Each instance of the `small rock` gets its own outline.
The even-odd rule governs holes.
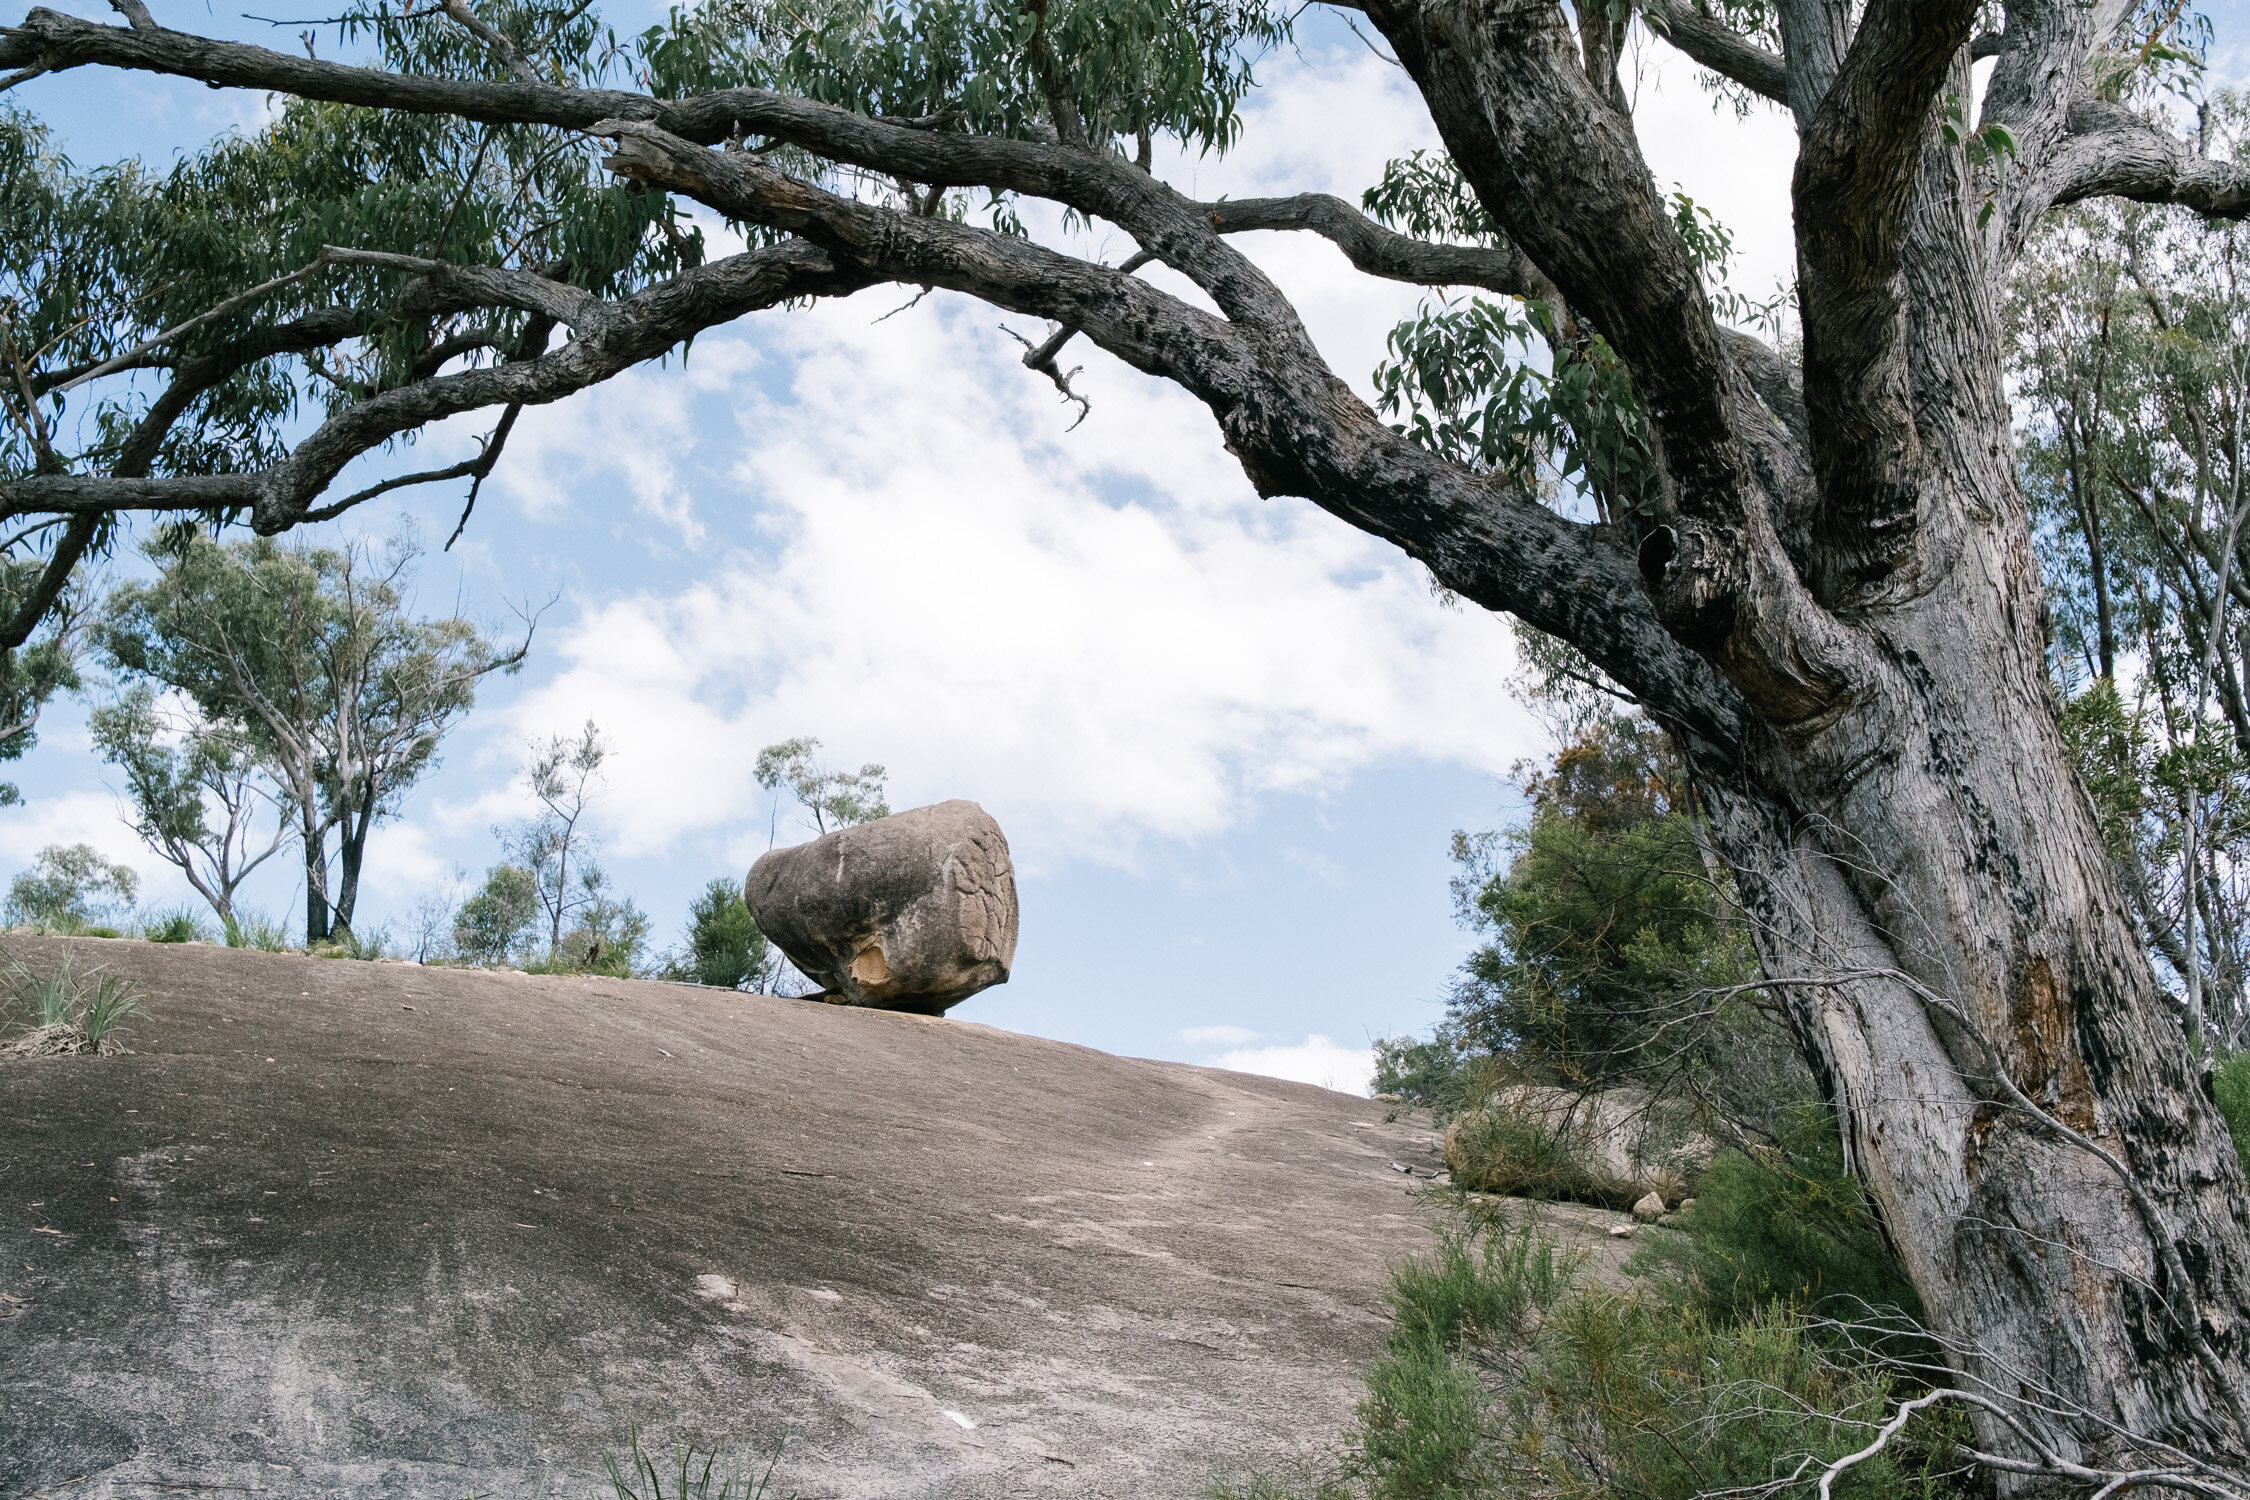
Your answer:
[[[1404,1174],[1412,1175],[1412,1169],[1407,1165],[1399,1163],[1394,1161],[1389,1164],[1391,1170]]]
[[[1651,1191],[1633,1204],[1631,1211],[1635,1219],[1644,1222],[1653,1222],[1666,1214],[1666,1205],[1661,1194]]]
[[[1628,1223],[1614,1226],[1608,1231],[1611,1238],[1629,1239],[1634,1237],[1637,1227],[1633,1224]]]
[[[1677,1214],[1667,1213],[1658,1217],[1654,1222],[1660,1227],[1673,1227],[1677,1221]]]
[[[1688,1197],[1682,1199],[1677,1208],[1677,1212],[1683,1213],[1692,1208],[1698,1200],[1693,1197]]]

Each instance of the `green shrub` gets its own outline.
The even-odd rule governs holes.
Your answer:
[[[1692,1284],[1682,1293],[1722,1322],[1744,1319],[1775,1302],[1849,1319],[1873,1309],[1895,1308],[1914,1318],[1920,1312],[1919,1300],[1888,1250],[1858,1180],[1845,1172],[1832,1115],[1808,1109],[1791,1119],[1780,1145],[1757,1153],[1725,1151],[1714,1159],[1697,1182],[1695,1199],[1677,1220],[1685,1234],[1655,1238],[1627,1267],[1641,1274],[1670,1270]]]
[[[602,1459],[616,1500],[763,1500],[780,1457],[779,1448],[763,1471],[753,1476],[746,1461],[737,1463],[731,1470],[721,1468],[718,1453],[698,1451],[683,1440],[676,1442],[671,1456],[661,1461],[645,1452],[637,1428],[629,1432],[628,1451],[622,1455],[605,1452]]]
[[[100,967],[84,971],[76,970],[71,953],[65,952],[51,971],[41,972],[10,956],[0,982],[5,988],[7,1012],[23,1014],[35,1030],[71,1024],[83,1037],[88,1049],[99,1050],[107,1040],[112,1043],[125,1018],[139,1006],[130,981],[119,975],[104,975]]]
[[[1773,1484],[1861,1449],[1890,1410],[1894,1381],[1882,1371],[1841,1358],[1833,1345],[1814,1336],[1800,1313],[1776,1303],[1728,1323],[1655,1297],[1589,1289],[1560,1302],[1542,1328],[1537,1356],[1508,1398],[1511,1451],[1526,1475],[1535,1475],[1566,1500],[1679,1500]],[[1899,1446],[1846,1472],[1833,1493],[1856,1500],[1900,1500],[1929,1494],[1942,1483],[1959,1419],[1937,1412],[1911,1425]],[[1809,1496],[1815,1486],[1809,1480],[1778,1486],[1774,1494]]]
[[[42,974],[10,956],[5,976],[5,984],[11,1011],[24,1011],[31,1026],[41,1028],[68,1023],[76,1006],[78,985],[73,976],[71,954],[65,950],[55,970]]]
[[[288,948],[286,928],[256,909],[238,907],[224,935],[227,946],[269,952],[285,952]]]
[[[191,909],[184,907],[158,914],[143,922],[142,935],[147,942],[168,944],[204,943],[211,941],[211,932]]]
[[[482,888],[463,902],[454,920],[455,949],[465,963],[489,967],[504,965],[520,954],[539,909],[538,881],[532,871],[516,865],[504,864],[492,867]]]
[[[1410,1036],[1376,1038],[1372,1044],[1374,1056],[1373,1093],[1397,1095],[1408,1102],[1448,1114],[1459,1105],[1462,1051],[1450,1035],[1442,1031],[1426,1041]]]
[[[2215,1071],[2212,1077],[2213,1095],[2218,1108],[2227,1123],[2237,1151],[2246,1165],[2250,1165],[2250,1051],[2228,1057]]]
[[[119,975],[102,977],[93,992],[85,997],[78,1024],[88,1043],[98,1050],[120,1027],[120,1023],[138,1007],[138,998],[132,993],[130,983]]]
[[[1496,1218],[1484,1216],[1441,1227],[1435,1254],[1410,1260],[1395,1273],[1389,1298],[1394,1320],[1384,1356],[1366,1378],[1368,1396],[1360,1407],[1359,1468],[1376,1500],[1417,1500],[1484,1493],[1504,1476],[1499,1465],[1501,1432],[1472,1351],[1519,1348],[1531,1338],[1539,1320],[1571,1287],[1574,1268],[1528,1230],[1505,1234]]]
[[[1457,1186],[1513,1197],[1580,1202],[1615,1208],[1629,1207],[1639,1195],[1632,1187],[1590,1167],[1569,1137],[1522,1112],[1489,1103],[1460,1115],[1452,1139],[1453,1180]]]
[[[1864,1445],[1894,1399],[1893,1378],[1786,1303],[1773,1302],[1724,1317],[1676,1294],[1687,1282],[1628,1294],[1581,1282],[1549,1243],[1490,1216],[1440,1227],[1436,1254],[1411,1261],[1395,1274],[1391,1295],[1394,1323],[1384,1356],[1367,1377],[1354,1465],[1372,1500],[1465,1500],[1540,1492],[1581,1500],[1673,1500],[1773,1484],[1773,1498],[1811,1495],[1812,1482],[1782,1483],[1809,1458],[1808,1472]],[[1948,1490],[1947,1461],[1965,1428],[1957,1413],[1918,1417],[1887,1456],[1852,1469],[1834,1489],[1849,1500],[1907,1500]]]
[[[685,951],[668,956],[658,976],[670,980],[731,989],[756,990],[773,983],[778,964],[768,941],[744,901],[741,883],[728,876],[713,879],[691,904]]]
[[[389,931],[383,928],[372,929],[364,935],[352,928],[340,926],[332,930],[331,941],[313,947],[309,950],[314,957],[362,961],[377,961],[389,956]]]

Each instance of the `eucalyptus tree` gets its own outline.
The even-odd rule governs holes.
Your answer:
[[[2064,714],[2136,916],[2192,1029],[2211,1029],[2215,1046],[2239,1048],[2250,1029],[2250,650],[2250,525],[2245,525],[2245,417],[2250,395],[2250,239],[2237,223],[2214,224],[2162,205],[2097,203],[2059,215],[2035,237],[2015,276],[2010,311],[2014,369],[2026,418],[2021,452],[2054,619],[2053,668],[2068,703]],[[2218,150],[2232,155],[2250,122],[2243,100],[2224,94],[2208,103],[2201,126]]]
[[[287,545],[262,536],[224,545],[192,526],[172,526],[146,549],[159,570],[153,579],[120,585],[106,605],[98,636],[102,651],[122,673],[176,689],[193,704],[204,724],[236,736],[276,784],[295,819],[306,884],[306,942],[319,944],[352,927],[368,835],[432,765],[441,739],[474,705],[477,682],[491,673],[517,670],[529,649],[529,635],[512,647],[494,641],[469,619],[415,617],[407,591],[417,550],[403,539],[380,554],[355,539],[338,548]],[[338,878],[330,884],[331,832]]]
[[[88,184],[47,163],[41,191],[119,204],[156,222],[28,372],[32,391],[92,382],[71,450],[52,439],[0,481],[0,508],[73,526],[130,511],[199,512],[275,534],[415,480],[481,481],[521,407],[566,399],[728,322],[885,285],[953,291],[1055,326],[1026,364],[1066,388],[1059,353],[1080,338],[1199,399],[1258,493],[1302,498],[1423,562],[1446,590],[1566,641],[1673,735],[1756,931],[1762,960],[1941,1341],[1989,1462],[2030,1485],[2147,1467],[2215,1486],[2250,1459],[2250,1186],[2142,948],[2059,725],[2047,673],[2039,569],[2011,437],[2001,308],[2009,269],[2052,209],[2119,195],[2227,218],[2250,212],[2250,172],[2203,153],[2149,106],[2142,80],[2179,53],[2178,6],[2051,0],[1980,0],[1645,0],[1637,9],[1528,0],[1348,0],[1404,68],[1445,150],[1395,167],[1361,208],[1326,195],[1201,202],[1158,175],[1155,140],[1217,151],[1236,138],[1252,54],[1285,26],[1253,0],[715,0],[620,43],[585,10],[514,0],[351,13],[368,65],[296,56],[167,28],[133,0],[116,26],[33,8],[0,41],[11,74],[130,68],[278,95],[276,122],[150,179]],[[1640,24],[1754,107],[1777,104],[1792,123],[1799,343],[1784,351],[1730,326],[1706,234],[1651,178],[1619,64]],[[1253,229],[1322,235],[1364,273],[1484,299],[1490,313],[1405,330],[1384,387],[1398,424],[1354,396],[1240,239]],[[476,453],[425,469],[379,460],[429,423],[476,413],[492,425]],[[1138,249],[1112,266],[1026,232],[1029,204],[1120,229]],[[682,202],[743,228],[745,248],[708,260]],[[318,409],[300,431],[281,417],[300,385]],[[1158,262],[1195,289],[1186,296],[1134,274]],[[1548,346],[1534,379],[1513,356],[1526,338]],[[332,495],[348,464],[367,456],[369,482]]]
[[[292,819],[288,801],[270,778],[247,731],[225,724],[208,724],[161,707],[149,686],[139,683],[89,714],[89,727],[95,746],[124,776],[132,826],[143,842],[177,868],[217,915],[230,945],[239,943],[234,897],[243,883],[285,844]],[[260,839],[270,813],[270,836]]]

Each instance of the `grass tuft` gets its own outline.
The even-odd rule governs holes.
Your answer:
[[[139,1007],[129,979],[104,973],[100,966],[82,972],[75,968],[73,956],[67,949],[51,971],[41,972],[9,954],[0,976],[0,1014],[28,1016],[31,1039],[19,1044],[46,1055],[120,1050],[116,1038],[125,1019]]]
[[[730,1470],[722,1469],[718,1452],[699,1452],[683,1440],[676,1441],[671,1455],[660,1462],[644,1449],[638,1428],[629,1429],[628,1450],[622,1455],[605,1451],[602,1461],[617,1500],[764,1500],[781,1455],[779,1446],[763,1471],[753,1476],[746,1461],[740,1461]]]
[[[181,907],[168,912],[157,913],[142,924],[142,937],[148,942],[166,944],[207,943],[212,940],[212,932],[192,909]]]
[[[268,952],[283,952],[288,950],[287,934],[284,925],[275,921],[259,910],[247,908],[237,911],[225,934],[226,946]]]

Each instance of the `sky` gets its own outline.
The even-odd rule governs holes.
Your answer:
[[[325,543],[416,527],[428,543],[418,603],[511,628],[517,608],[541,610],[526,670],[488,685],[430,773],[370,841],[362,921],[403,934],[420,908],[457,899],[500,856],[496,831],[529,810],[519,773],[534,744],[594,721],[613,750],[595,813],[605,867],[672,943],[702,886],[811,831],[753,783],[757,750],[791,736],[817,736],[835,765],[884,764],[895,809],[961,796],[983,803],[1011,839],[1023,933],[1011,982],[956,1006],[955,1017],[1134,1055],[1232,1067],[1364,1091],[1372,1038],[1428,1030],[1474,937],[1453,921],[1449,833],[1502,826],[1521,814],[1510,767],[1552,749],[1511,688],[1511,635],[1503,619],[1439,600],[1419,566],[1296,499],[1258,500],[1199,404],[1079,342],[1066,356],[1093,408],[1080,426],[1005,331],[1046,332],[959,296],[879,289],[805,310],[767,312],[696,340],[692,355],[525,414],[461,544],[439,555],[463,497],[451,486],[401,492],[311,533]],[[1158,173],[1199,198],[1327,191],[1355,200],[1389,159],[1436,141],[1403,75],[1321,11],[1292,47],[1263,61],[1238,148],[1223,159],[1159,159]],[[1735,234],[1734,287],[1762,297],[1791,275],[1787,189],[1794,137],[1778,110],[1716,108],[1683,61],[1652,41],[1632,69],[1640,138],[1659,185],[1685,189]],[[81,165],[138,154],[152,165],[264,117],[260,95],[85,69],[34,81],[16,93]],[[142,872],[144,910],[182,904],[189,888],[119,820],[118,777],[91,753],[82,699],[50,707],[37,748],[11,771],[28,800],[0,813],[0,879],[52,844],[86,841]],[[1334,369],[1365,395],[1386,334],[1424,294],[1358,276],[1324,240],[1274,233],[1239,238],[1297,304]],[[480,425],[460,423],[345,474],[345,486],[469,454]],[[163,23],[291,47],[293,36],[215,4],[154,0]],[[250,898],[276,916],[301,909],[301,888],[277,859]],[[1074,242],[1114,263],[1132,249],[1114,230]],[[60,8],[111,20],[93,0]]]

